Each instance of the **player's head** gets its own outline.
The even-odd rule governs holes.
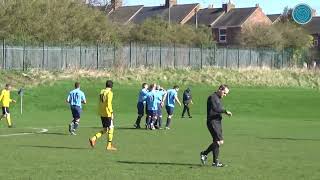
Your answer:
[[[12,87],[11,84],[6,84],[5,87],[6,90],[11,90]]]
[[[155,90],[156,86],[156,83],[152,83],[151,85],[150,83],[149,89],[150,91]]]
[[[156,86],[156,90],[161,90],[161,86],[159,84]]]
[[[228,85],[224,84],[222,85],[220,85],[217,92],[219,96],[223,98],[223,97],[228,95],[229,91],[230,91]]]
[[[191,91],[192,90],[188,87],[186,90],[186,92],[190,93]]]
[[[147,83],[143,83],[142,86],[143,89],[147,89],[148,88],[148,84]]]
[[[80,88],[80,82],[75,82],[75,87],[76,89]]]
[[[179,91],[179,86],[178,85],[174,85],[173,88],[174,89],[177,91]]]
[[[106,83],[106,88],[112,88],[113,86],[113,81],[109,80],[107,80]]]

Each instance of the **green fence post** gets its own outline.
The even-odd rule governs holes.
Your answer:
[[[175,69],[176,66],[176,44],[174,42],[174,64],[173,65]]]
[[[6,41],[7,40],[3,39],[3,69],[6,69]]]
[[[228,47],[227,46],[226,51],[225,55],[226,53],[225,58],[225,64],[227,69],[228,67]]]
[[[25,71],[25,46],[26,44],[24,39],[23,46],[23,52],[22,65],[22,70]]]
[[[202,48],[200,50],[201,54],[200,63],[200,67],[202,70],[203,66],[203,46],[202,43],[200,48]]]
[[[96,69],[99,69],[99,44],[97,41],[96,48]]]
[[[162,68],[162,43],[160,41],[160,68]]]
[[[80,57],[79,59],[80,63],[79,61],[80,65],[80,70],[82,67],[82,45],[80,42],[79,48],[80,52],[79,53]]]
[[[114,41],[113,45],[113,49],[114,53],[113,63],[112,66],[114,66],[116,59],[116,45]]]
[[[191,64],[191,47],[189,46],[188,60],[188,65],[190,68]]]
[[[250,47],[249,52],[250,54],[249,57],[250,55],[249,59],[250,57],[249,64],[250,62],[249,66],[251,66],[252,62],[252,49]]]
[[[132,41],[130,41],[129,48],[129,66],[131,69],[132,65]]]
[[[43,70],[44,68],[45,70],[44,66],[45,56],[45,43],[43,40],[42,45],[42,56],[43,54],[42,59],[42,65],[41,65]]]
[[[240,66],[240,49],[238,47],[238,52],[237,56],[238,54],[238,60],[237,58],[238,61],[238,65],[237,63],[238,67],[239,70]]]
[[[149,66],[148,65],[148,51],[149,45],[147,45],[147,48],[145,54],[145,67]]]
[[[281,68],[283,68],[284,64],[284,49],[282,49],[282,63]]]

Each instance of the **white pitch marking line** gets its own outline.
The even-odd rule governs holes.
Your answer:
[[[10,134],[0,135],[0,137],[5,137],[16,136],[27,135],[38,134],[48,132],[48,129],[42,128],[31,128],[35,130],[39,130],[41,131],[30,133],[22,133]]]

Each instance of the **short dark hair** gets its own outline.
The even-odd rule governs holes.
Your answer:
[[[178,85],[174,85],[173,88],[174,89],[178,89],[180,87]]]
[[[225,84],[223,84],[219,86],[218,90],[225,90],[227,87],[229,90],[229,86]]]
[[[113,86],[113,81],[109,80],[107,80],[106,83],[106,87],[108,88],[112,88]]]
[[[80,86],[80,82],[75,82],[75,88],[79,88]]]
[[[147,84],[148,83],[143,83],[142,86],[143,89]]]
[[[4,86],[7,88],[12,85],[8,83]]]
[[[150,91],[151,90],[155,87],[155,83],[151,83],[149,86]]]

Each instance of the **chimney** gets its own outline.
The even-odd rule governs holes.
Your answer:
[[[232,1],[229,0],[229,2],[224,4],[222,4],[222,7],[225,12],[226,13],[230,11],[231,9],[235,8],[235,5],[230,2]]]
[[[316,9],[312,9],[312,16],[316,16],[317,14]]]
[[[174,6],[172,5],[177,5],[177,0],[166,0],[165,7],[168,8]]]
[[[258,8],[260,8],[260,6],[258,2],[255,6]]]
[[[111,6],[113,10],[115,10],[122,6],[122,0],[111,0]]]

